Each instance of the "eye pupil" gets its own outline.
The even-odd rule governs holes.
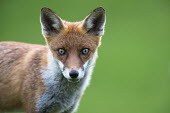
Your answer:
[[[87,53],[89,51],[86,49],[82,52]]]
[[[64,49],[59,49],[58,52],[60,55],[64,55],[66,52],[66,50]]]
[[[83,55],[87,55],[89,53],[89,49],[85,48],[87,49],[83,49],[82,52]]]

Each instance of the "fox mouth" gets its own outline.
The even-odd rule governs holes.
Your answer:
[[[67,79],[69,82],[76,83],[80,81],[80,79],[75,79],[77,78],[73,79]]]

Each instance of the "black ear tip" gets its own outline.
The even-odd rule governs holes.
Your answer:
[[[41,7],[41,12],[52,11],[51,9],[47,7],[43,7],[42,9]]]
[[[105,12],[105,9],[102,7],[98,7],[92,11],[99,12]]]
[[[42,7],[41,10],[42,11],[49,9],[48,7]]]

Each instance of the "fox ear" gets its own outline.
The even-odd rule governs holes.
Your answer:
[[[59,17],[50,9],[46,7],[45,7],[41,9],[40,21],[42,30],[42,34],[45,36],[53,36],[57,34],[62,30],[64,26],[63,27],[63,23],[60,17]]]
[[[99,7],[95,9],[85,18],[83,25],[83,27],[87,32],[88,33],[98,36],[100,36],[104,34],[104,29],[106,17],[105,16],[105,12],[104,8],[100,7]]]

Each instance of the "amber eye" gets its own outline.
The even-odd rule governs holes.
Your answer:
[[[89,53],[89,49],[87,48],[85,48],[81,50],[81,54],[83,55],[87,55]]]
[[[58,50],[58,54],[61,55],[65,55],[66,54],[66,50],[61,48],[59,49]]]

